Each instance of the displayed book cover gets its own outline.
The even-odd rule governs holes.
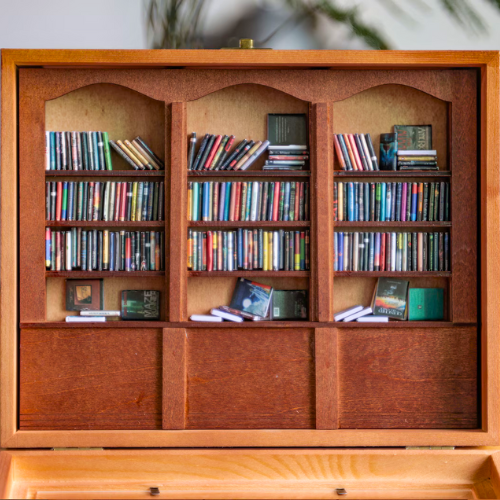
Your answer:
[[[394,125],[394,131],[397,135],[398,147],[399,150],[432,150],[432,125]]]
[[[153,290],[123,290],[121,297],[121,318],[124,320],[160,320],[160,292]]]
[[[444,290],[440,288],[413,288],[409,290],[409,312],[408,317],[410,321],[424,321],[443,320],[444,316]]]
[[[273,288],[270,286],[254,282],[243,278],[239,278],[236,285],[230,305],[231,308],[238,310],[263,318],[267,317],[273,291]]]
[[[84,280],[70,279],[66,279],[66,310],[69,311],[96,310],[104,310],[104,302],[103,279],[88,279]]]
[[[308,316],[308,290],[274,290],[272,296],[270,311],[270,320],[307,320]]]
[[[407,299],[408,295],[409,281],[395,278],[379,278],[375,291],[372,304],[373,314],[376,315],[387,316],[390,318],[401,320],[406,320],[407,316]]]
[[[268,114],[268,139],[271,145],[297,145],[308,146],[307,114]]]
[[[397,135],[395,134],[380,134],[380,170],[397,170],[397,148],[398,150]]]

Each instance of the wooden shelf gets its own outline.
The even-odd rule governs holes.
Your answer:
[[[95,227],[99,228],[103,227],[110,228],[128,228],[126,227],[134,228],[134,230],[144,228],[165,228],[165,221],[142,221],[138,222],[134,221],[46,221],[46,227],[60,227],[64,228],[75,227]]]
[[[334,221],[334,227],[355,227],[359,228],[366,227],[400,227],[409,229],[412,228],[442,228],[451,227],[452,223],[448,221],[440,221],[436,222],[422,221],[409,222],[393,221],[384,222],[380,221]]]
[[[188,277],[294,277],[299,278],[310,277],[310,271],[266,271],[258,270],[252,271],[237,270],[233,271],[188,271]]]
[[[118,277],[128,277],[132,278],[143,277],[148,277],[165,276],[165,271],[129,271],[131,272],[123,271],[46,271],[45,274],[47,278],[51,277],[66,278],[95,278]]]
[[[403,277],[451,277],[452,273],[448,271],[412,271],[408,272],[396,271],[393,272],[389,271],[334,271],[334,277],[392,277],[396,278]]]
[[[80,170],[76,171],[72,170],[61,170],[59,171],[51,170],[45,172],[46,177],[119,177],[165,177],[165,170],[160,171],[152,170],[154,171],[128,170],[116,170],[96,171]]]
[[[78,328],[96,325],[100,328],[167,328],[260,328],[268,329],[271,328],[317,328],[322,327],[345,328],[364,328],[368,329],[379,328],[445,328],[461,326],[464,327],[474,327],[478,325],[474,324],[461,324],[445,321],[399,321],[395,320],[384,323],[333,322],[285,321],[245,321],[241,323],[237,323],[225,321],[220,323],[187,321],[183,322],[149,321],[135,321],[111,320],[104,323],[68,323],[63,321],[55,322],[28,322],[20,323],[20,328]]]
[[[309,171],[269,171],[255,170],[253,171],[188,171],[188,177],[309,177],[312,173]]]
[[[451,171],[440,170],[438,171],[342,171],[334,170],[334,177],[404,177],[451,177]]]
[[[239,228],[237,227],[246,228],[264,228],[268,227],[281,228],[308,227],[311,225],[310,221],[237,221],[189,221],[188,223],[189,227],[202,227]]]

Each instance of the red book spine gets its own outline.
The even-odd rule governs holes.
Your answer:
[[[116,184],[115,195],[115,211],[113,220],[115,221],[119,221],[120,212],[121,198],[121,182],[117,182]]]
[[[385,271],[385,265],[386,259],[385,255],[386,247],[386,233],[381,233],[380,254],[380,271]]]
[[[244,230],[243,233],[243,269],[246,270],[248,269],[248,237],[247,230]]]
[[[353,134],[348,134],[349,139],[358,168],[358,170],[362,171],[363,170],[363,165],[360,158],[355,140]]]
[[[208,156],[204,166],[204,169],[209,169],[214,157],[217,150],[220,144],[222,137],[221,135],[217,135],[211,150]]]
[[[334,134],[334,144],[338,159],[342,170],[346,170],[346,166],[345,162],[337,135]]]
[[[128,183],[124,182],[122,183],[121,194],[120,215],[119,218],[120,221],[125,221],[126,208],[127,194],[127,184]]]
[[[63,183],[61,182],[57,182],[57,186],[56,207],[56,221],[60,221],[61,220],[62,202],[62,189]]]
[[[61,254],[62,256],[61,247],[61,232],[57,230],[56,235],[56,263],[55,261],[56,266],[55,270],[57,271],[61,271]]]
[[[217,267],[218,270],[223,270],[223,240],[222,231],[218,231],[217,234],[217,246],[218,250],[217,255],[218,260]]]
[[[213,269],[213,242],[212,231],[208,231],[207,234],[207,271],[212,271]]]
[[[241,197],[241,182],[233,182],[232,185],[232,190],[234,189],[236,194],[235,195],[236,199],[235,206],[235,219],[236,221],[240,220]]]
[[[272,220],[274,221],[278,221],[279,202],[280,186],[281,182],[275,182],[274,186],[275,192],[274,190],[273,209],[273,213]]]
[[[127,233],[126,237],[125,246],[125,255],[126,271],[130,271],[131,269],[131,240],[130,233]]]

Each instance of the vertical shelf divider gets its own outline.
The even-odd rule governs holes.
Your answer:
[[[332,132],[333,106],[329,103],[313,103],[310,108],[311,166],[311,266],[311,302],[312,306],[311,319],[322,322],[333,321],[333,233],[334,229],[333,216],[333,143]]]
[[[186,260],[187,250],[187,126],[187,117],[186,102],[173,102],[171,112],[171,151],[170,174],[170,237],[169,246],[170,250],[169,261],[168,285],[169,295],[169,322],[187,321],[187,264]]]

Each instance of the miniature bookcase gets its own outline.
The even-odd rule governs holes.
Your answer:
[[[403,445],[400,430],[418,433],[422,441],[440,440],[467,443],[482,427],[479,339],[480,242],[479,238],[478,83],[475,69],[369,69],[365,70],[255,69],[39,69],[19,70],[19,294],[20,328],[19,429],[28,432],[169,430],[158,438],[162,446],[194,446],[189,430],[201,431],[206,446],[317,446],[320,434],[322,445],[361,446],[367,431],[378,430],[384,445]],[[192,271],[187,268],[187,229],[240,228],[310,230],[310,270],[297,271]],[[245,137],[264,141],[268,113],[302,113],[308,116],[310,171],[263,171],[264,156],[244,172],[188,171],[187,160],[190,133],[235,134],[235,144]],[[165,232],[164,271],[47,271],[44,266],[45,227]],[[218,222],[189,221],[187,214],[188,182],[207,181],[309,181],[310,221]],[[164,220],[148,222],[45,221],[45,181],[164,181]],[[362,222],[334,221],[334,182],[450,182],[450,220],[438,222]],[[448,271],[334,271],[334,231],[447,232],[451,243]],[[380,134],[391,132],[395,124],[432,125],[433,143],[439,158],[439,171],[343,171],[334,152],[333,135],[340,133],[370,133],[378,156]],[[44,143],[46,130],[106,130],[112,140],[142,137],[166,164],[163,171],[135,171],[113,152],[113,171],[44,171]],[[334,313],[356,304],[370,305],[377,279],[384,276],[408,278],[412,288],[444,288],[444,319],[440,321],[392,321],[386,324],[334,322]],[[189,317],[229,303],[237,278],[245,277],[281,290],[309,290],[309,321],[272,321],[211,324],[189,322]],[[104,278],[105,309],[120,309],[121,290],[157,290],[161,292],[161,321],[111,321],[101,324],[65,324],[65,280],[71,278]],[[233,439],[230,430],[246,430]],[[291,435],[280,431],[302,429]]]

